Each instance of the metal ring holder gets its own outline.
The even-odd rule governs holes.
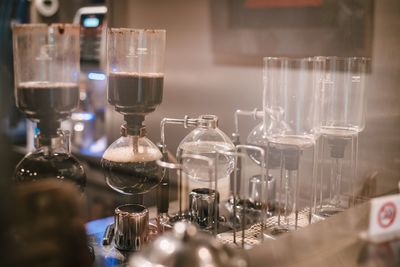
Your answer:
[[[279,146],[275,152],[280,152],[280,176],[279,181],[277,184],[277,212],[278,214],[273,217],[276,217],[276,223],[270,227],[271,229],[270,235],[275,236],[290,230],[296,230],[300,227],[304,227],[304,224],[299,226],[299,220],[305,216],[305,215],[300,216],[301,210],[299,209],[300,173],[300,159],[303,151],[295,146],[287,146]],[[295,180],[293,188],[294,188],[292,204],[288,201],[289,187],[288,183],[291,178]],[[304,210],[307,214],[307,222],[309,225],[311,218],[311,212],[312,206],[304,208]],[[271,142],[268,142],[266,153],[269,155],[270,148],[276,148],[277,145]],[[316,159],[315,145],[312,148],[312,158]],[[290,223],[290,214],[294,214],[294,222]],[[269,171],[269,161],[266,166],[267,172]],[[315,164],[313,167],[313,176],[315,173]],[[281,206],[282,202],[284,205],[283,210]],[[313,196],[309,199],[313,202]],[[295,173],[292,178],[291,172]],[[291,208],[294,211],[289,212]],[[283,190],[285,195],[283,197]],[[290,208],[289,203],[292,207]]]
[[[167,169],[178,169],[178,175],[179,185],[178,192],[180,195],[182,191],[181,166],[178,162],[177,164],[167,162],[168,158],[168,153],[166,143],[165,133],[165,129],[167,124],[179,125],[183,125],[184,128],[193,127],[197,126],[197,119],[192,119],[187,116],[184,116],[184,119],[166,118],[163,119],[160,124],[161,132],[161,140],[158,145],[163,155],[163,161],[157,161],[158,165]],[[160,201],[165,201],[168,203],[163,203],[163,207],[158,209],[157,221],[161,221],[165,213],[168,217],[169,203],[169,173],[166,173],[164,180],[164,185],[160,186],[159,193],[167,198]],[[178,216],[182,216],[182,204],[180,200],[179,207],[179,212]],[[182,199],[179,195],[177,199]]]
[[[215,236],[218,232],[218,217],[219,215],[218,210],[219,200],[216,175],[216,170],[214,160],[207,157],[201,155],[191,154],[182,154],[182,160],[189,159],[194,159],[203,161],[207,162],[208,167],[209,187],[207,192],[202,192],[202,198],[207,197],[208,194],[208,198],[207,202],[212,201],[214,205],[205,208],[209,210],[207,210],[204,215],[209,218],[203,218],[211,222],[205,228],[209,230],[209,228],[212,224],[212,232]],[[193,212],[192,214],[193,209],[190,212],[190,219],[195,222]],[[184,173],[184,164],[182,164],[182,170]],[[214,189],[212,184],[214,183]],[[190,194],[194,192],[192,191]],[[202,201],[198,202],[199,203]],[[195,201],[196,204],[196,200]]]
[[[165,118],[161,121],[160,125],[161,129],[161,141],[159,147],[162,152],[164,156],[164,162],[168,161],[167,158],[167,150],[165,130],[167,124],[182,125],[184,128],[193,127],[207,128],[214,129],[218,127],[218,118],[213,115],[202,115],[197,118],[190,118],[186,116],[182,119],[169,118]],[[169,184],[168,176],[164,181],[164,183],[159,190],[164,198],[168,197]],[[168,211],[168,203],[165,203],[159,211],[158,217],[165,216],[159,213],[162,211],[165,215]],[[180,194],[183,190],[182,186],[183,182],[181,174],[179,174],[178,181],[178,191]],[[182,201],[180,201],[180,215],[182,215]],[[182,166],[176,166],[173,168],[182,169]],[[182,160],[182,155],[179,155],[180,160]],[[183,195],[179,195],[179,199],[181,199]],[[179,165],[183,162],[178,162]],[[170,165],[169,167],[174,167]]]
[[[267,198],[266,194],[268,182],[267,180],[265,164],[265,153],[262,148],[254,146],[238,145],[235,152],[221,151],[217,150],[215,159],[216,163],[216,168],[215,172],[217,172],[218,161],[220,155],[235,157],[235,167],[233,175],[233,190],[232,194],[233,198],[233,217],[237,219],[237,207],[240,200],[249,198],[248,193],[248,185],[250,184],[245,173],[243,173],[243,168],[238,169],[238,160],[239,158],[243,159],[241,166],[246,166],[246,162],[248,158],[248,155],[238,151],[245,150],[254,150],[260,153],[263,163],[260,167],[261,175],[261,189],[259,197],[261,210],[260,213],[260,230],[258,234],[260,244],[264,239],[264,225],[266,220]],[[241,247],[244,248],[246,243],[245,238],[246,238],[247,218],[247,206],[246,202],[243,202],[243,207],[240,215]],[[233,243],[237,245],[237,234],[235,222],[233,224]],[[246,185],[239,189],[238,180],[240,180],[241,185]],[[218,186],[216,182],[216,189]],[[238,175],[239,171],[241,175]]]
[[[172,170],[177,170],[179,181],[181,178],[181,164],[174,163],[170,163],[162,160],[157,160],[156,162],[160,167],[165,168],[167,173],[165,174],[169,176],[169,171]],[[158,214],[157,219],[157,224],[158,232],[160,233],[164,232],[164,228],[172,228],[172,225],[170,225],[169,216],[167,213],[168,218],[166,219],[169,221],[164,221],[160,214]],[[181,199],[182,198],[178,197],[179,201],[179,210],[177,215],[176,215],[179,219],[181,215],[182,217],[182,206]],[[166,200],[160,200],[163,201],[169,201],[169,199],[164,199]],[[180,190],[179,192],[178,190],[178,194],[181,194]],[[170,203],[165,203],[163,204],[167,205]],[[170,193],[167,190],[166,194]]]
[[[218,229],[218,192],[216,187],[212,190],[208,191],[210,198],[214,199],[212,207],[207,211],[203,214],[207,215],[212,214],[214,218],[204,218],[208,221],[212,221],[212,231],[216,236]],[[216,180],[214,171],[215,169],[213,160],[207,157],[199,155],[193,154],[182,154],[182,160],[186,159],[190,159],[201,160],[207,162],[209,171],[208,173],[209,177],[209,189],[212,189],[212,183]],[[168,169],[174,169],[178,171],[178,179],[182,181],[182,171],[184,171],[184,164],[179,164],[164,162],[166,161],[157,160],[157,164],[162,167]],[[182,197],[178,197],[179,205],[179,209],[178,214],[174,216],[173,222],[188,219],[195,222],[193,215],[189,211],[189,218],[184,213],[182,207]],[[182,193],[182,188],[180,188],[178,193],[181,195]],[[202,194],[202,198],[204,198],[204,194]]]

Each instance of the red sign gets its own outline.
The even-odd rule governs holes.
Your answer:
[[[396,217],[397,209],[396,210],[396,205],[392,202],[387,202],[383,204],[379,210],[378,214],[378,218],[377,218],[379,226],[383,228],[386,228],[392,225]]]

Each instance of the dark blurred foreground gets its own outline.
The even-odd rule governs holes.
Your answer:
[[[83,200],[74,186],[65,182],[60,183],[56,180],[47,180],[31,183],[15,185],[11,181],[13,166],[8,156],[11,150],[5,138],[0,138],[0,145],[0,253],[0,266],[27,266],[34,267],[39,266],[64,267],[77,266],[92,266],[92,261],[87,244],[86,235],[82,213]]]

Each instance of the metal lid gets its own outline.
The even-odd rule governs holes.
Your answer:
[[[179,267],[183,266],[200,267],[206,266],[213,267],[223,266],[226,267],[248,267],[247,262],[242,251],[234,249],[219,242],[211,236],[205,233],[199,232],[195,226],[187,223],[180,222],[174,225],[174,230],[161,236],[139,253],[133,255],[130,259],[128,265],[130,267],[140,267],[144,266],[151,267]]]

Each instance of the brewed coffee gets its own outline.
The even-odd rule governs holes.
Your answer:
[[[157,106],[162,103],[163,89],[163,81],[164,79],[163,74],[157,73],[149,73],[143,74],[124,72],[113,72],[109,74],[108,93],[108,100],[110,104],[115,106],[115,110],[125,115],[138,114],[146,114],[154,111]]]
[[[107,184],[113,189],[118,192],[129,195],[146,193],[156,187],[161,181],[164,173],[161,167],[159,167],[155,161],[161,158],[161,153],[155,149],[148,149],[143,153],[136,155],[130,153],[130,147],[119,147],[105,152],[101,161],[101,165],[105,174]]]
[[[77,83],[47,82],[23,82],[18,85],[16,90],[17,104],[18,108],[27,115],[27,117],[38,121],[51,119],[56,120],[61,120],[69,117],[72,111],[78,107],[79,101],[79,89]]]

